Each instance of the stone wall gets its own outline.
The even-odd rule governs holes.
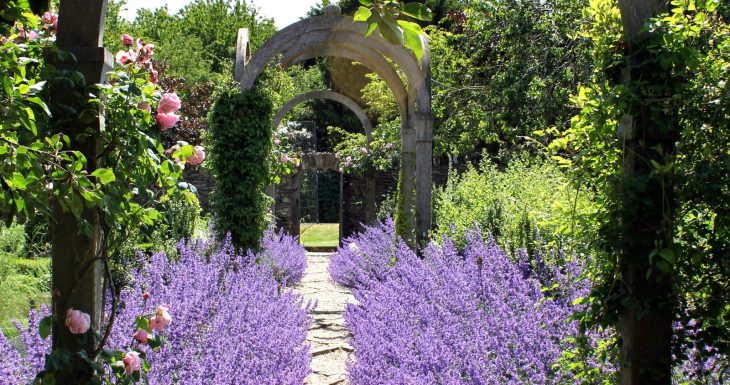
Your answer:
[[[397,191],[398,165],[385,172],[374,172],[365,176],[352,175],[346,174],[342,180],[341,235],[347,236],[361,230],[363,224],[372,224],[376,219],[377,210],[388,195]],[[300,221],[300,173],[281,178],[281,183],[274,187],[275,209],[277,227],[286,229],[293,235],[299,235],[299,226],[292,226]],[[183,174],[183,180],[194,185],[198,191],[198,196],[204,213],[210,213],[210,200],[213,187],[213,178],[206,169],[196,168],[187,168]],[[338,163],[333,154],[323,153],[307,154],[303,159],[303,169],[336,169]],[[435,186],[443,186],[448,180],[449,164],[445,159],[440,159],[433,167],[433,178]],[[452,167],[461,172],[465,170],[467,166],[463,161]]]

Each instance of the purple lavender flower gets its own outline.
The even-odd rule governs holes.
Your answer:
[[[306,334],[311,322],[308,305],[304,304],[301,296],[289,291],[280,292],[280,285],[274,277],[272,268],[267,264],[257,264],[236,254],[229,238],[218,250],[213,241],[202,241],[180,245],[180,257],[172,260],[164,254],[156,254],[141,268],[133,271],[133,285],[121,291],[119,312],[109,340],[109,348],[127,351],[131,345],[146,350],[153,369],[148,376],[151,385],[176,384],[194,384],[231,385],[235,384],[300,385],[309,373],[310,354],[306,342]],[[13,346],[0,333],[0,384],[24,384],[32,382],[34,375],[43,368],[44,355],[50,352],[50,340],[41,340],[37,332],[41,313],[31,312],[29,327],[20,329],[19,349]],[[168,341],[156,353],[133,340],[135,316],[152,313],[159,304],[168,304],[173,321],[164,333]],[[294,262],[300,257],[290,238],[269,234],[262,253],[276,260],[273,266],[287,266],[287,279],[296,280],[302,266]],[[142,295],[149,292],[150,298],[145,302]]]
[[[269,267],[273,270],[275,278],[285,286],[297,283],[301,280],[307,267],[306,250],[294,237],[285,234],[283,230],[277,233],[275,230],[271,229],[266,231],[262,240],[262,251],[255,255],[256,261]]]
[[[353,263],[333,259],[332,273],[335,280],[348,283],[355,282],[358,305],[349,305],[345,316],[347,325],[353,335],[352,343],[355,348],[355,360],[348,365],[352,385],[389,384],[547,384],[562,381],[561,374],[552,367],[561,357],[566,337],[575,331],[574,325],[566,320],[571,311],[570,296],[559,301],[546,299],[535,274],[526,275],[492,240],[484,241],[477,232],[468,234],[465,252],[459,252],[450,239],[446,238],[441,246],[432,244],[423,251],[424,259],[420,259],[404,245],[384,247],[391,234],[387,225],[366,230],[366,235],[353,237],[359,249],[369,252]],[[384,263],[390,268],[370,266],[377,262],[389,261],[395,254],[398,263]],[[359,255],[343,247],[337,255],[355,258]],[[366,244],[365,238],[375,241],[374,245]],[[377,279],[367,272],[378,272]],[[361,274],[368,277],[362,285]]]
[[[394,222],[390,218],[383,223],[367,228],[363,232],[343,240],[344,247],[338,248],[337,253],[332,258],[328,269],[334,281],[348,287],[356,288],[368,286],[373,283],[385,280],[396,263],[403,253],[413,254],[402,241],[396,237]]]

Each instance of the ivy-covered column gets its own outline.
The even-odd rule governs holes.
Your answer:
[[[99,213],[94,209],[84,208],[82,216],[86,223],[79,222],[70,210],[65,210],[56,202],[52,208],[53,270],[52,283],[54,291],[54,313],[62,317],[70,307],[91,315],[92,325],[101,325],[103,281],[102,266],[100,258],[103,248]],[[56,69],[76,71],[83,75],[87,86],[104,81],[106,73],[113,67],[113,55],[102,47],[102,38],[107,1],[102,0],[61,1],[57,42],[59,50],[71,53],[75,59],[55,60]],[[54,108],[53,129],[70,138],[72,148],[83,153],[87,160],[89,172],[94,169],[99,146],[95,138],[84,133],[101,130],[102,124],[101,117],[93,119],[78,114],[84,101],[78,98],[89,94],[86,88],[65,88],[58,86],[52,90],[51,99],[54,107],[62,105],[66,108]],[[73,338],[68,329],[55,327],[53,333],[54,348],[64,348],[74,351],[85,349],[88,353],[96,349],[93,339],[89,339],[86,346],[78,346],[79,339]],[[79,196],[71,199],[83,205],[84,199]],[[55,325],[63,325],[63,320],[59,320]],[[68,194],[79,194],[73,190]]]

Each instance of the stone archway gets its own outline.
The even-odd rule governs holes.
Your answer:
[[[403,47],[389,43],[376,34],[365,37],[366,27],[363,23],[355,23],[351,17],[342,16],[338,6],[330,5],[325,10],[325,14],[300,21],[280,31],[270,39],[246,62],[244,52],[237,55],[236,72],[243,93],[252,88],[256,79],[269,64],[277,62],[285,68],[310,58],[331,56],[351,59],[359,62],[380,76],[387,84],[396,97],[403,118],[403,126],[401,131],[402,167],[403,178],[401,182],[403,209],[409,221],[415,218],[415,240],[413,234],[401,234],[412,244],[425,242],[431,226],[432,217],[431,208],[433,135],[433,118],[431,108],[430,60],[427,42],[423,42],[426,49],[420,63],[412,53]],[[405,74],[408,83],[404,85],[387,58]],[[239,41],[239,49],[248,46],[244,33],[243,42]]]
[[[353,112],[360,121],[369,143],[372,141],[372,134],[373,128],[370,120],[365,112],[360,105],[350,98],[342,94],[332,91],[315,91],[302,94],[295,97],[285,104],[277,113],[274,119],[272,128],[276,131],[284,117],[289,111],[298,105],[307,101],[325,99],[335,101],[345,106]]]

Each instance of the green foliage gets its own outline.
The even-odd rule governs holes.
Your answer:
[[[419,24],[408,20],[421,21],[431,21],[433,16],[431,11],[426,5],[416,2],[402,3],[396,0],[359,0],[360,6],[353,16],[355,22],[364,22],[368,24],[366,36],[371,35],[376,29],[384,39],[393,44],[404,46],[415,54],[416,58],[420,61],[424,53],[424,46],[423,41],[426,35]]]
[[[210,156],[215,183],[213,202],[216,230],[221,237],[230,231],[234,245],[244,250],[258,247],[261,238],[267,226],[266,215],[268,204],[266,189],[269,182],[269,155],[272,150],[272,103],[265,91],[257,87],[242,95],[237,86],[221,92],[211,112],[210,119],[211,141]]]
[[[105,47],[114,51],[121,48],[119,37],[123,33],[128,33],[143,37],[146,42],[155,44],[159,52],[157,60],[166,67],[168,76],[182,77],[191,82],[212,80],[221,85],[232,79],[238,28],[249,28],[253,51],[257,48],[277,31],[272,20],[262,18],[257,9],[248,2],[241,0],[196,0],[187,5],[176,14],[170,14],[165,7],[152,10],[140,8],[134,21],[130,22],[119,18],[119,10],[127,2],[123,0],[110,1],[105,36]]]
[[[27,240],[23,225],[13,224],[8,227],[0,225],[0,329],[7,335],[13,336],[16,332],[11,322],[13,319],[23,321],[27,316],[30,307],[36,308],[49,302],[50,292],[51,268],[49,256],[28,259],[26,250],[32,247]]]
[[[566,135],[554,142],[552,148],[564,155],[562,162],[599,193],[601,210],[598,217],[602,229],[595,236],[610,256],[596,261],[600,272],[595,278],[592,315],[583,320],[615,323],[627,306],[640,306],[639,311],[651,312],[668,307],[683,324],[691,318],[698,321],[702,332],[693,337],[679,336],[678,343],[687,338],[715,347],[723,354],[730,352],[730,304],[730,275],[727,236],[730,232],[727,213],[730,206],[730,152],[728,77],[730,73],[730,29],[720,1],[674,0],[666,13],[649,22],[639,41],[622,41],[620,14],[617,1],[593,0],[585,12],[589,21],[580,34],[592,42],[596,69],[591,82],[581,87],[574,100],[581,110]],[[653,282],[670,282],[669,290],[655,290],[637,299],[635,288],[617,283],[628,262]],[[620,141],[616,134],[624,135],[631,129],[637,141]]]
[[[369,81],[366,86],[362,89],[362,98],[366,105],[365,109],[370,119],[375,122],[383,122],[392,121],[400,118],[400,112],[394,94],[383,80],[379,78],[377,74],[372,73],[365,76]],[[406,77],[401,74],[402,79]]]
[[[201,210],[200,203],[196,195],[190,191],[184,190],[176,194],[172,194],[164,197],[159,202],[160,206],[159,210],[165,218],[164,222],[167,226],[168,230],[166,235],[168,239],[178,241],[183,239],[188,240],[193,238],[197,222],[201,220],[200,216]]]
[[[521,249],[526,250],[530,256],[544,246],[554,250],[558,249],[587,255],[594,250],[593,235],[596,229],[592,221],[597,208],[592,200],[592,195],[584,188],[578,190],[574,188],[569,178],[561,172],[554,163],[544,160],[524,158],[512,161],[503,172],[487,161],[482,162],[479,169],[471,167],[461,175],[452,170],[445,186],[435,191],[435,229],[433,236],[437,240],[443,236],[452,237],[461,248],[465,243],[464,233],[476,224],[484,232],[490,232],[501,246],[517,258]]]
[[[587,1],[557,0],[518,0],[502,1],[480,0],[464,2],[463,10],[450,13],[441,23],[439,29],[428,27],[433,83],[433,106],[436,119],[435,148],[436,153],[466,153],[479,152],[486,147],[494,155],[501,149],[526,148],[535,151],[546,144],[546,137],[535,143],[532,132],[553,127],[560,131],[567,129],[570,118],[576,111],[570,104],[570,97],[578,83],[589,80],[591,69],[586,42],[575,35],[576,26],[582,24],[581,9]]]

